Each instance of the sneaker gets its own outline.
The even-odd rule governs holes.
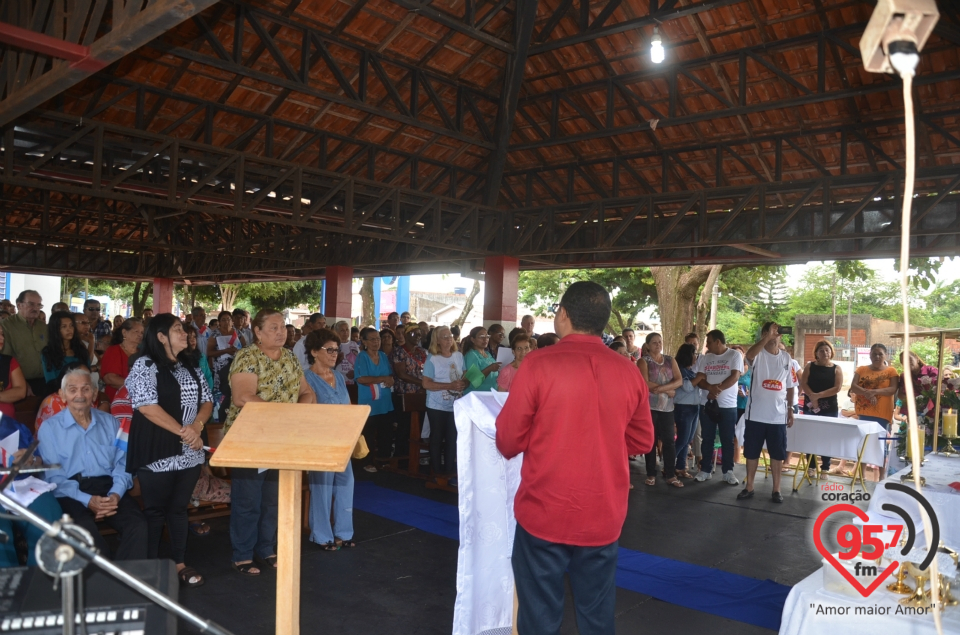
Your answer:
[[[754,491],[748,491],[747,489],[743,489],[737,496],[737,500],[743,500],[753,498],[755,493]]]
[[[701,471],[696,475],[695,480],[699,482],[703,482],[711,479],[713,474]]]
[[[723,481],[732,486],[739,485],[739,481],[731,470],[723,474]]]
[[[374,473],[377,472],[377,468],[372,465],[368,465],[363,468],[366,472]]]
[[[452,478],[448,479],[447,484],[448,486],[453,487],[458,487],[458,479],[454,477],[455,478]]]

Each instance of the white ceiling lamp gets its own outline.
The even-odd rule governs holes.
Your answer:
[[[658,64],[663,62],[665,58],[665,52],[659,30],[657,26],[655,26],[653,36],[651,42],[651,58],[652,62]]]

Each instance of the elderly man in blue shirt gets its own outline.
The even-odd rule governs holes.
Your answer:
[[[95,394],[90,373],[84,369],[74,369],[66,373],[62,380],[60,393],[67,405],[66,409],[47,420],[39,429],[40,451],[47,462],[60,464],[62,468],[46,471],[46,480],[58,486],[54,492],[64,512],[93,536],[96,546],[104,556],[109,556],[110,550],[95,523],[103,521],[120,534],[120,543],[115,555],[116,560],[147,559],[147,522],[137,504],[127,492],[132,486],[132,477],[125,471],[126,455],[114,444],[120,423],[112,416],[92,407]]]

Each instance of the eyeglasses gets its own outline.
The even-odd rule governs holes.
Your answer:
[[[452,335],[444,335],[439,337],[441,338],[439,339],[446,340],[452,340],[454,339]]]
[[[479,335],[475,337],[477,338],[475,339],[488,339],[491,337],[488,335]]]
[[[521,353],[529,353],[532,349],[528,347],[519,347],[515,349],[515,352]]]
[[[333,346],[335,347],[322,347],[316,350],[327,352],[326,353],[331,355],[335,355],[339,353],[339,347]]]
[[[364,341],[369,342],[380,342],[382,338],[376,337],[369,337],[364,339]]]
[[[42,309],[45,307],[42,303],[38,303],[30,301],[25,301],[23,304],[28,307]]]
[[[86,309],[86,310],[92,312],[99,312],[101,311],[101,307],[98,306],[96,307],[91,306]]]

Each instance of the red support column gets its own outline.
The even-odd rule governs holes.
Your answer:
[[[485,277],[483,319],[484,328],[496,323],[502,324],[508,333],[517,324],[517,318],[519,259],[507,256],[487,257],[484,265]]]
[[[345,266],[330,266],[326,267],[324,309],[328,325],[332,327],[337,322],[343,320],[352,323],[352,288],[353,268]]]
[[[153,282],[153,308],[154,314],[169,313],[173,312],[174,282],[172,279],[164,278],[155,278]]]

